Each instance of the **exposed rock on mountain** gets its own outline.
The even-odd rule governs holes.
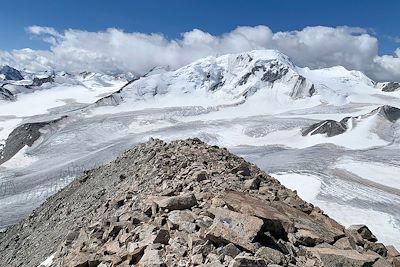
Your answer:
[[[16,128],[11,132],[6,140],[4,147],[0,148],[0,164],[4,163],[14,156],[19,151],[26,146],[32,146],[35,141],[43,134],[39,131],[47,127],[51,126],[67,117],[65,116],[54,120],[39,122],[26,123],[21,125]]]
[[[302,131],[303,136],[319,134],[326,134],[327,137],[330,137],[338,135],[343,133],[347,130],[348,126],[347,125],[347,121],[351,118],[347,117],[338,122],[338,121],[333,120],[325,120],[318,123],[314,124],[307,128]]]
[[[297,68],[292,63],[289,58],[277,51],[267,50],[265,51],[253,51],[246,53],[225,55],[218,57],[210,57],[200,60],[176,70],[159,72],[151,71],[143,76],[133,80],[116,92],[97,101],[96,105],[117,105],[123,102],[130,103],[170,95],[186,97],[193,94],[193,99],[207,98],[211,101],[216,101],[220,104],[244,103],[247,98],[257,93],[259,97],[263,97],[292,100],[310,97],[315,94],[316,90],[313,83],[297,72]],[[212,96],[217,94],[218,98]],[[225,102],[221,103],[222,98]]]
[[[159,140],[151,140],[128,151],[109,164],[87,172],[48,200],[29,217],[0,235],[0,261],[8,266],[37,266],[47,258],[55,266],[139,266],[269,266],[276,264],[282,266],[394,266],[399,257],[397,251],[392,247],[377,243],[373,235],[366,226],[355,226],[347,229],[328,217],[318,208],[300,199],[295,192],[285,188],[276,180],[251,164],[221,148],[209,146],[196,138],[183,141],[175,141],[169,144]]]
[[[384,92],[392,92],[396,91],[400,89],[400,83],[398,82],[388,82],[384,83],[378,83],[377,86],[380,89]]]
[[[13,101],[17,98],[13,95],[13,93],[7,89],[3,87],[5,85],[1,85],[0,88],[0,99]]]
[[[5,81],[6,80],[11,80],[16,81],[23,80],[24,78],[18,70],[11,67],[7,65],[0,67],[0,75],[3,75]]]
[[[400,109],[398,108],[386,105],[381,107],[380,107],[371,112],[372,114],[376,113],[391,122],[393,122],[397,121],[400,117]]]
[[[54,78],[51,76],[42,78],[35,77],[33,80],[31,85],[29,86],[41,86],[45,83],[50,83],[54,82]]]
[[[373,123],[370,123],[370,126],[378,128],[383,123],[395,123],[400,117],[400,109],[392,106],[385,105],[378,108],[366,114],[355,117],[344,117],[341,121],[329,120],[325,120],[314,124],[302,130],[302,136],[321,134],[326,134],[327,137],[330,137],[345,133],[348,130],[358,126],[356,125],[364,122],[368,119],[371,119]],[[383,122],[378,121],[383,118]]]

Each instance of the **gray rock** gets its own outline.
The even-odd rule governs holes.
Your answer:
[[[160,250],[150,249],[146,249],[144,252],[144,253],[138,264],[138,266],[143,267],[162,267],[166,266],[166,265],[162,257],[162,253]]]
[[[197,201],[194,195],[195,194],[183,194],[183,195],[167,197],[163,198],[159,200],[154,201],[158,204],[160,208],[171,210],[179,210],[188,209],[196,205],[197,205]]]
[[[256,256],[263,259],[269,264],[283,264],[283,263],[285,260],[285,255],[279,251],[268,247],[260,247],[262,248],[258,249],[255,255]]]
[[[234,258],[234,260],[230,263],[229,267],[267,267],[267,265],[265,261],[263,259],[251,256],[238,256]]]
[[[364,239],[372,242],[376,242],[377,240],[377,239],[372,233],[366,225],[352,225],[346,229],[350,232],[356,232]]]
[[[244,215],[240,213],[235,212],[222,208],[211,208],[210,211],[215,216],[213,224],[209,230],[206,234],[206,238],[216,243],[221,244],[230,242],[234,244],[242,247],[251,251],[255,251],[256,249],[255,245],[251,243],[255,237],[261,229],[263,225],[263,221],[260,219],[253,216]]]
[[[362,254],[354,250],[345,250],[326,248],[308,248],[307,251],[317,258],[323,265],[327,267],[346,266],[362,267],[366,266],[370,266],[380,257],[368,254]]]

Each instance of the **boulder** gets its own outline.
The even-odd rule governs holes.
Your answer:
[[[254,190],[255,190],[259,189],[261,181],[259,178],[255,178],[247,180],[246,179],[244,187],[247,189]]]
[[[398,250],[393,246],[392,245],[388,245],[387,247],[386,245],[387,252],[387,256],[392,257],[396,257],[400,256],[400,254]]]
[[[257,257],[249,256],[238,256],[234,258],[234,259],[229,265],[229,267],[250,267],[248,266],[255,267],[267,267],[267,266],[266,262],[262,259]]]
[[[183,194],[178,196],[164,197],[157,199],[156,197],[154,200],[155,204],[156,202],[160,208],[171,210],[181,210],[188,209],[196,205],[197,201],[194,195],[195,194]]]
[[[390,262],[383,258],[379,258],[373,265],[373,267],[392,267],[392,264]]]
[[[330,248],[308,248],[307,252],[318,259],[325,267],[348,266],[361,267],[372,266],[379,256],[375,256],[370,254],[362,254],[354,250],[345,250]]]
[[[139,267],[165,267],[166,265],[162,257],[162,253],[160,250],[150,249],[152,248],[147,248],[144,252],[144,253],[138,264]]]
[[[340,249],[349,250],[355,249],[357,248],[355,240],[351,237],[346,237],[348,236],[341,238],[334,243],[334,246]]]
[[[263,259],[269,264],[283,264],[283,263],[285,260],[285,255],[281,252],[277,250],[267,247],[260,247],[262,248],[258,249],[255,255],[256,256]]]
[[[173,210],[175,211],[171,211],[168,215],[168,220],[172,225],[172,227],[181,230],[188,232],[194,232],[196,227],[196,225],[194,222],[197,217],[194,213],[189,210]]]
[[[347,230],[350,232],[355,232],[359,234],[364,239],[372,242],[376,242],[377,240],[377,239],[372,233],[369,228],[365,225],[351,225]]]
[[[388,256],[387,255],[387,248],[383,245],[385,244],[379,243],[375,243],[367,241],[364,246],[364,247],[366,250],[370,250],[375,252],[384,257]]]
[[[238,165],[239,166],[234,167],[231,171],[231,173],[238,174],[245,176],[250,176],[251,174],[248,164],[244,162],[243,162]]]
[[[254,252],[256,251],[256,247],[252,242],[260,230],[263,225],[263,221],[257,217],[246,215],[226,209],[222,208],[210,208],[209,210],[215,217],[212,225],[206,234],[206,238],[217,244],[226,243],[230,242],[243,248]]]

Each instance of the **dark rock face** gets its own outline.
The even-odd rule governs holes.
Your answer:
[[[374,111],[377,111],[379,115],[380,115],[386,119],[391,122],[393,122],[397,121],[400,117],[400,109],[398,108],[386,105],[381,107],[380,107]]]
[[[271,266],[276,263],[280,266],[370,266],[376,263],[396,262],[397,252],[379,243],[375,243],[371,232],[365,226],[354,226],[346,230],[316,207],[300,199],[295,192],[285,188],[276,180],[251,164],[221,148],[209,146],[197,139],[179,140],[168,144],[162,141],[153,139],[126,152],[114,161],[84,174],[48,200],[29,217],[0,235],[0,262],[8,266],[19,266],[36,267],[49,256],[54,254],[53,267],[104,266]],[[256,179],[260,182],[257,187],[245,188],[246,181]],[[357,238],[357,244],[347,245],[342,241]],[[199,173],[207,173],[199,178]]]
[[[400,118],[400,109],[392,106],[385,105],[378,108],[374,110],[367,114],[362,115],[357,117],[344,117],[341,121],[329,120],[325,120],[314,124],[302,130],[302,134],[303,136],[319,134],[325,134],[329,137],[335,136],[344,133],[348,128],[348,121],[354,119],[361,119],[372,116],[377,114],[393,124]]]
[[[297,99],[307,96],[305,97],[310,97],[314,95],[316,91],[313,83],[310,86],[309,82],[308,84],[306,78],[300,75],[299,75],[297,79],[296,83],[291,92],[290,95],[293,99]]]
[[[66,117],[65,115],[64,117],[54,120],[42,122],[27,123],[21,125],[16,128],[11,132],[6,140],[4,147],[0,151],[0,164],[4,163],[10,159],[24,147],[26,146],[32,146],[35,141],[41,136],[40,129],[58,122]]]
[[[8,100],[13,101],[16,99],[16,96],[11,92],[7,89],[2,86],[0,86],[0,99]]]
[[[6,80],[15,80],[13,81],[23,80],[24,78],[18,70],[9,66],[6,65],[0,68],[0,74],[2,74],[4,75]]]
[[[396,91],[400,89],[400,83],[396,82],[389,82],[383,86],[381,90],[385,92],[392,92]]]
[[[334,120],[325,120],[318,123],[316,123],[307,128],[302,131],[303,136],[319,134],[325,134],[329,137],[335,136],[343,133],[347,130],[347,126],[346,121],[347,123],[348,118],[346,118],[338,122]]]
[[[129,81],[118,90],[108,95],[97,100],[94,104],[97,106],[115,106],[120,104],[123,100],[121,94],[124,89],[131,84],[141,78],[140,76]]]
[[[35,77],[32,82],[31,86],[33,86],[37,87],[41,86],[45,83],[50,83],[54,82],[54,78],[51,76],[44,78],[39,78]]]

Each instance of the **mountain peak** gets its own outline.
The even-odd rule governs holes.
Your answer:
[[[23,80],[24,78],[18,70],[14,68],[7,65],[5,65],[0,67],[0,74],[3,75],[4,75],[5,80],[15,80],[13,81]]]

